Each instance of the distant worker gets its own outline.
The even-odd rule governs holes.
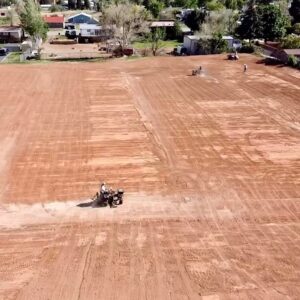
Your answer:
[[[198,70],[198,74],[201,74],[202,70],[202,66],[200,66]]]
[[[105,182],[103,182],[100,187],[100,193],[103,193],[107,190]]]
[[[244,74],[246,72],[248,68],[247,64],[244,64]]]

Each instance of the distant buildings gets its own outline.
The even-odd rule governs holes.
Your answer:
[[[0,27],[0,43],[17,43],[22,42],[22,41],[24,37],[24,33],[23,29],[17,26],[4,26]]]

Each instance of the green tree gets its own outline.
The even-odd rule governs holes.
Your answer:
[[[280,46],[284,49],[296,49],[300,48],[300,37],[296,35],[292,34],[290,35],[288,35],[282,39],[281,40]]]
[[[48,28],[42,17],[40,12],[39,5],[33,0],[25,0],[24,2],[19,4],[18,10],[21,26],[24,30],[26,32],[33,38],[34,42],[36,42],[39,38],[46,39],[47,35]]]
[[[227,51],[228,45],[227,47],[227,42],[223,39],[222,38],[222,34],[220,33],[216,33],[211,37],[213,38],[201,38],[198,43],[198,50],[200,54],[219,54],[224,52]]]
[[[103,20],[104,24],[112,29],[114,34],[114,38],[119,45],[121,53],[125,47],[129,45],[133,38],[137,35],[141,35],[149,30],[148,22],[147,21],[149,18],[149,12],[142,6],[134,4],[127,2],[116,4],[112,4],[106,7],[103,12]]]
[[[163,43],[164,38],[165,40],[166,34],[166,33],[164,29],[158,28],[154,28],[149,34],[148,39],[151,44],[151,49],[154,56],[156,56],[158,50],[162,47]]]
[[[300,35],[300,23],[295,23],[293,26],[293,32],[298,35]]]
[[[164,7],[164,6],[163,2],[162,2],[158,0],[151,0],[149,4],[148,10],[150,11],[154,18],[157,18]]]
[[[87,9],[91,9],[90,1],[88,0],[84,0],[84,7]]]
[[[227,9],[229,9],[236,10],[238,7],[238,1],[236,0],[225,0],[224,4]]]
[[[266,40],[273,41],[277,39],[281,38],[285,35],[286,31],[286,27],[289,25],[288,20],[286,16],[282,12],[279,7],[275,5],[270,4],[268,5],[258,5],[257,10],[259,16],[259,20],[261,32],[258,33],[258,37],[263,38]]]
[[[70,10],[74,10],[76,7],[75,0],[68,0],[68,7]]]
[[[293,23],[300,23],[300,0],[293,0],[289,9],[289,12],[293,19]]]
[[[198,31],[200,27],[200,26],[205,20],[206,14],[207,16],[207,11],[203,9],[197,9],[199,10],[194,10],[185,15],[185,19],[183,20],[186,25],[194,31]]]
[[[228,48],[226,40],[223,39],[221,33],[217,33],[215,34],[214,34],[212,39],[211,40],[211,53],[213,54],[217,54],[221,53],[226,52]]]
[[[230,9],[221,9],[223,10],[209,12],[201,26],[200,31],[202,35],[212,36],[216,33],[228,34],[232,34],[236,26],[236,21],[238,16],[237,12]]]
[[[241,16],[241,21],[240,25],[236,28],[236,34],[242,39],[249,39],[250,41],[256,38],[260,35],[261,27],[261,26],[258,13],[255,5],[255,1],[254,0],[250,0],[248,4],[248,8],[245,11]]]
[[[219,2],[221,1],[215,0],[213,0],[209,2],[206,5],[207,9],[210,11],[217,11],[223,9],[224,7],[223,3]]]

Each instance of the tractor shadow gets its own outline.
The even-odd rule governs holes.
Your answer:
[[[85,202],[77,204],[76,206],[82,208],[90,207],[95,208],[103,207],[107,207],[108,205],[109,204],[105,203],[96,204],[95,201],[88,201],[90,202]]]

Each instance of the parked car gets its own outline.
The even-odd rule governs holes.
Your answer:
[[[7,48],[0,48],[0,56],[6,56],[8,53],[9,52]]]

